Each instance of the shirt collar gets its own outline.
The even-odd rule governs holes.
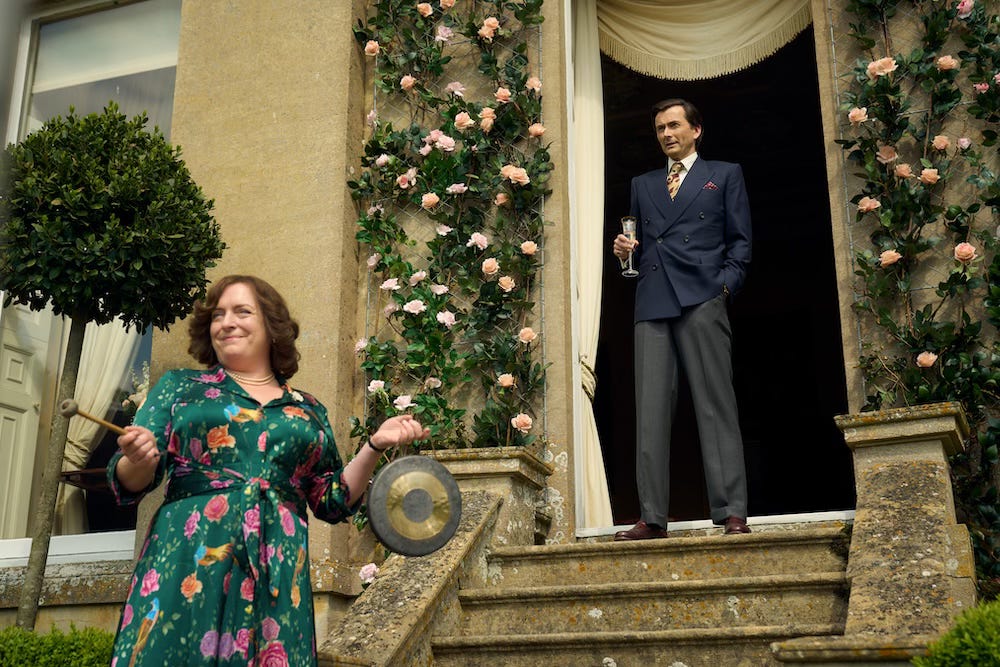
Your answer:
[[[684,166],[684,171],[690,171],[693,164],[698,158],[698,152],[694,152],[689,155],[681,160],[680,161]],[[667,167],[668,171],[671,169],[675,161],[668,157],[668,162]]]

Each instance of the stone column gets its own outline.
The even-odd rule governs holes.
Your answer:
[[[955,616],[976,603],[974,563],[967,527],[957,524],[947,456],[960,453],[970,431],[959,404],[947,403],[836,417],[836,421],[854,455],[857,502],[847,573],[851,590],[845,634],[940,634],[949,628]]]

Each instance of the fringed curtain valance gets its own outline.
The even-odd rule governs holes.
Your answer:
[[[776,52],[811,23],[810,0],[597,0],[600,49],[614,60],[639,73],[670,80],[695,80],[713,78],[750,67]]]

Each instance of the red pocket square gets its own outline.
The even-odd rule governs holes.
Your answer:
[[[703,189],[708,190],[719,190],[718,186],[711,181],[708,181],[703,187]]]

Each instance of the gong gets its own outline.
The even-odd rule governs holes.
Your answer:
[[[434,459],[419,454],[400,458],[384,466],[376,476],[369,491],[368,511],[370,524],[375,535],[383,545],[391,551],[407,556],[421,556],[434,552],[448,542],[457,529],[461,516],[461,496],[457,483],[444,465]]]

